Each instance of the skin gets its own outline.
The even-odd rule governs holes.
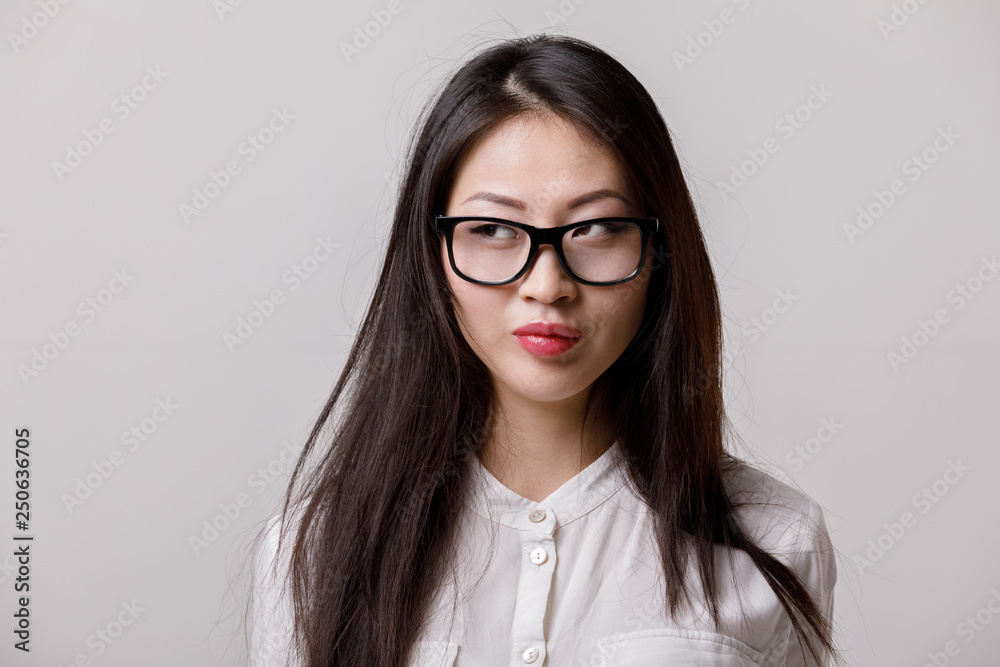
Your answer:
[[[587,423],[581,439],[584,405],[595,380],[620,356],[638,331],[646,306],[652,254],[647,247],[645,266],[638,277],[616,286],[590,286],[575,282],[563,271],[553,247],[542,245],[533,265],[519,280],[504,286],[481,286],[460,279],[450,267],[445,239],[441,237],[441,260],[451,289],[454,311],[465,339],[491,372],[498,399],[491,413],[491,434],[480,453],[480,461],[500,482],[525,498],[539,502],[597,459],[611,444],[599,424]],[[542,227],[552,227],[597,217],[640,216],[623,169],[608,153],[601,151],[558,116],[533,114],[515,117],[493,129],[464,157],[450,192],[445,214],[451,216],[492,216]],[[573,348],[556,357],[537,357],[523,348],[513,330],[536,320],[571,325],[584,334]],[[607,195],[571,208],[571,203],[582,195],[607,188],[621,194],[627,201]],[[485,192],[519,200],[524,208],[474,195]]]

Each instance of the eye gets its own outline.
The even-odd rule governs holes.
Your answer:
[[[512,239],[517,237],[517,230],[510,226],[494,223],[487,223],[473,227],[469,232],[473,235],[487,238],[504,239]]]
[[[593,223],[579,227],[573,230],[573,237],[581,237],[592,238],[603,235],[613,235],[623,230],[626,225],[606,222],[600,223]]]

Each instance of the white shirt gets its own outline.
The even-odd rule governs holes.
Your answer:
[[[426,629],[414,649],[410,667],[572,667],[682,665],[689,667],[797,667],[813,663],[804,661],[791,623],[770,587],[745,552],[715,547],[721,623],[718,631],[710,622],[693,553],[688,564],[688,582],[698,613],[683,605],[674,619],[666,617],[663,575],[648,508],[629,486],[617,442],[594,462],[540,502],[529,501],[501,484],[473,455],[468,458],[475,471],[471,501],[461,519],[457,547],[461,556],[433,599]],[[836,563],[821,507],[807,495],[751,467],[725,480],[734,498],[759,502],[734,512],[754,540],[799,575],[825,615],[832,620]],[[270,580],[262,581],[255,601],[252,646],[254,665],[279,665],[289,646],[292,617],[287,594]],[[257,555],[258,577],[274,562],[278,517],[273,517]],[[732,576],[738,581],[743,610],[739,609]],[[460,594],[457,608],[451,595]]]

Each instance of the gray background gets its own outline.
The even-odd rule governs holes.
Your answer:
[[[0,6],[0,133],[0,281],[2,292],[0,455],[0,554],[0,663],[66,666],[80,654],[99,665],[232,665],[238,573],[253,533],[274,513],[288,473],[281,452],[298,451],[338,373],[371,292],[389,221],[404,145],[419,107],[473,49],[492,40],[551,29],[591,40],[623,61],[653,94],[672,131],[700,212],[722,291],[728,346],[727,392],[731,417],[746,443],[738,449],[821,501],[841,560],[835,601],[838,640],[854,665],[922,665],[951,647],[948,665],[988,665],[1000,654],[1000,623],[988,605],[1000,610],[996,411],[1000,283],[989,263],[1000,249],[997,215],[1000,7],[987,1],[801,3],[791,1],[625,2],[399,2],[393,15],[385,3],[263,2],[159,2],[16,0]],[[32,429],[32,653],[13,651],[14,428]],[[228,346],[224,337],[275,289],[283,299],[244,342]],[[232,159],[241,170],[188,222],[181,211]],[[143,611],[99,656],[93,636],[133,602]],[[275,109],[294,116],[251,161],[239,146],[270,123]],[[113,129],[68,173],[55,165],[107,118]],[[348,61],[341,49],[373,20],[372,11],[392,18]],[[892,203],[860,233],[849,233],[862,208],[875,211],[899,179]],[[751,174],[731,197],[719,194],[736,169]],[[212,521],[225,528],[208,544],[191,545]],[[52,356],[36,375],[21,376],[35,353]],[[97,486],[80,503],[66,504],[88,477]],[[287,272],[298,264],[314,271],[297,287]],[[314,261],[318,237],[339,247]],[[121,436],[132,428],[147,429],[137,447]],[[88,299],[104,299],[101,312],[78,307]],[[792,133],[783,117],[797,113],[802,120]],[[123,289],[112,279],[116,270],[132,277]],[[158,400],[175,404],[169,416],[155,410]],[[934,162],[914,171],[914,154]],[[965,471],[945,481],[950,463]],[[124,118],[123,94],[136,106]],[[75,322],[78,336],[59,338]],[[674,57],[690,48],[691,63]]]

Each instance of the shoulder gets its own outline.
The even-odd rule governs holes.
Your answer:
[[[280,512],[268,519],[260,532],[254,552],[255,571],[262,581],[275,582],[281,570],[287,570],[289,553],[294,542],[299,524],[299,516],[293,510],[283,522],[283,517]],[[279,543],[281,552],[279,562]]]
[[[836,579],[836,557],[821,505],[807,493],[763,471],[743,462],[735,462],[725,473],[725,482],[733,504],[733,514],[740,527],[762,548],[791,568],[818,592],[824,593],[832,589]]]
[[[291,512],[284,526],[284,535],[282,535],[282,517],[280,513],[268,519],[260,534],[254,557],[253,599],[251,649],[251,666],[290,664],[285,662],[292,654],[293,607],[288,585],[289,563],[291,549],[294,544],[298,525],[297,516]]]
[[[734,507],[733,514],[737,523],[757,545],[791,569],[806,588],[817,609],[826,622],[832,624],[834,611],[834,589],[837,579],[836,553],[829,534],[821,505],[804,491],[744,462],[738,462],[726,472],[726,481]],[[796,641],[790,622],[786,622],[783,637],[772,645],[770,652],[777,659],[781,654],[784,667],[804,667],[807,663]],[[825,657],[821,664],[828,664]]]

